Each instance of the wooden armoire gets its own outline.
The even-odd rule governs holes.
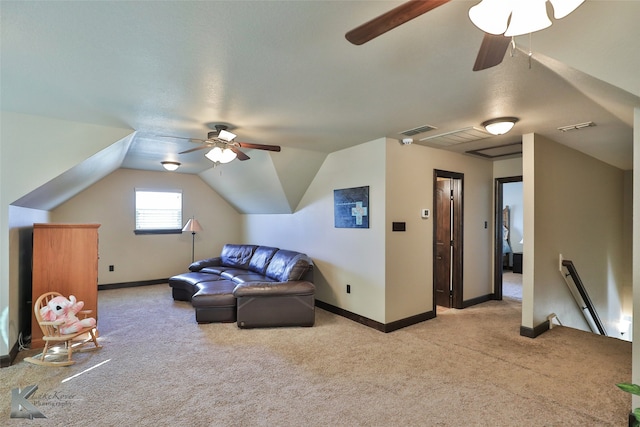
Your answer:
[[[94,310],[91,316],[98,320],[97,305],[98,273],[98,229],[101,224],[65,224],[44,223],[34,224],[33,235],[32,299],[34,303],[39,296],[46,292],[55,291],[66,297],[73,295],[80,301],[84,301],[84,309]],[[31,348],[43,348],[42,333],[32,312],[32,331]]]

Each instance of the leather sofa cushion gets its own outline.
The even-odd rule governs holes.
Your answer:
[[[209,258],[193,262],[189,267],[189,271],[196,272],[202,270],[203,268],[218,265],[220,265],[221,261],[220,257],[216,257],[212,258]]]
[[[220,280],[213,282],[202,282],[196,285],[199,290],[192,297],[191,302],[193,307],[215,307],[236,306],[236,301],[233,292],[237,284],[227,280]]]
[[[254,282],[237,285],[233,293],[237,298],[246,297],[253,297],[257,296],[274,297],[289,295],[295,295],[299,296],[306,295],[313,295],[315,292],[315,287],[311,282],[305,281],[298,281],[294,282]]]
[[[175,288],[182,289],[194,292],[196,284],[203,282],[216,281],[220,280],[220,277],[209,274],[198,272],[190,272],[171,277],[169,280],[169,285]]]
[[[225,266],[248,269],[249,263],[257,247],[256,245],[247,245],[225,244],[222,250],[220,257],[222,261],[222,265]]]
[[[275,253],[266,271],[266,276],[280,282],[293,281],[300,280],[305,273],[312,267],[312,261],[307,255],[297,252],[281,249]]]
[[[231,268],[224,271],[220,274],[223,279],[232,280],[236,275],[251,273],[247,270],[241,269],[235,269]]]
[[[255,251],[250,261],[249,266],[249,270],[264,275],[273,256],[278,250],[278,248],[263,246],[259,246]]]
[[[236,283],[240,284],[250,282],[276,282],[268,277],[257,273],[251,272],[243,272],[245,273],[235,275],[231,280],[232,280]]]
[[[233,267],[225,266],[213,266],[209,267],[206,267],[199,271],[202,273],[221,275],[226,271],[230,270],[235,271],[246,271],[243,269],[238,269]]]

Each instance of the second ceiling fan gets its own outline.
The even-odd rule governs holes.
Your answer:
[[[361,45],[435,8],[449,2],[451,0],[411,0],[365,23],[346,33],[345,37],[350,42],[356,45]],[[474,72],[492,67],[501,63],[509,45],[511,38],[500,35],[485,33],[484,37],[473,68]]]

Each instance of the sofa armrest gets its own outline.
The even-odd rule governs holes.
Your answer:
[[[219,257],[212,257],[214,258],[209,258],[201,260],[194,262],[189,266],[189,270],[193,272],[197,272],[206,267],[217,266],[221,265],[221,258]]]
[[[311,295],[315,293],[315,287],[313,283],[306,281],[289,281],[285,282],[248,282],[237,285],[233,292],[233,293],[236,298],[254,296],[271,296],[294,295]]]

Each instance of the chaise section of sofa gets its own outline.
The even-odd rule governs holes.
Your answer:
[[[246,328],[289,326],[313,326],[315,319],[315,287],[313,283],[313,262],[306,254],[267,246],[227,244],[222,249],[220,256],[196,261],[189,266],[189,271],[170,278],[169,282],[174,300],[190,301],[195,309],[196,321],[200,323],[237,321],[239,327]]]

